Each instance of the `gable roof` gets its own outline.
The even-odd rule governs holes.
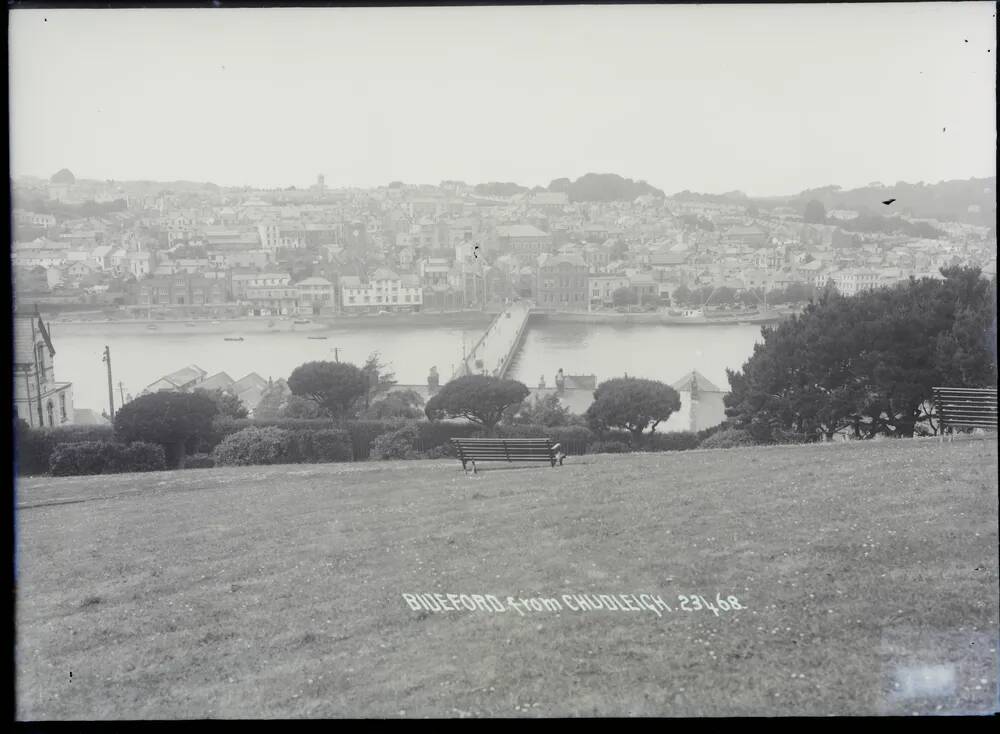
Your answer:
[[[673,389],[679,392],[691,392],[694,384],[699,392],[726,392],[715,385],[697,370],[691,370],[693,371],[677,382],[671,385]]]
[[[240,396],[244,391],[255,388],[262,391],[268,384],[266,380],[256,373],[252,372],[237,381],[232,385],[232,389]]]
[[[222,389],[224,390],[231,387],[235,382],[226,372],[220,372],[206,379],[200,383],[198,387],[207,390]]]

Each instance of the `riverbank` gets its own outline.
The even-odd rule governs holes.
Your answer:
[[[79,326],[97,326],[116,330],[126,330],[130,327],[138,327],[153,333],[164,331],[192,333],[214,333],[240,331],[266,332],[323,330],[362,326],[367,329],[402,325],[423,328],[441,326],[449,327],[462,326],[487,326],[495,313],[479,311],[458,311],[454,312],[429,312],[388,314],[317,316],[286,316],[282,317],[248,316],[224,318],[197,317],[193,318],[113,318],[102,313],[91,318],[67,318],[63,315],[43,316],[53,324]]]
[[[769,312],[765,314],[744,314],[732,316],[708,317],[692,317],[672,316],[663,312],[647,313],[633,313],[603,312],[595,313],[573,312],[549,312],[540,311],[532,313],[532,319],[554,322],[608,324],[659,324],[673,326],[730,326],[744,324],[766,324],[779,323],[789,318],[794,312]]]

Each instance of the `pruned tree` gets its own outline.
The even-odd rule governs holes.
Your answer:
[[[312,399],[333,418],[345,417],[358,399],[364,396],[369,388],[369,382],[364,373],[355,365],[348,363],[321,361],[313,361],[301,365],[295,369],[288,379],[288,385],[294,395]]]
[[[377,420],[396,418],[404,418],[413,419],[421,417],[423,413],[421,409],[424,405],[424,399],[420,394],[412,390],[393,390],[380,399],[373,401],[367,409],[361,413],[361,418]]]
[[[219,413],[218,405],[208,394],[164,392],[159,392],[141,396],[122,406],[115,415],[114,430],[118,437],[126,442],[143,441],[163,445],[169,466],[179,466],[187,451],[193,451],[200,440],[210,436],[213,420]]]
[[[425,413],[430,420],[439,420],[446,417],[462,417],[481,425],[490,432],[494,430],[508,408],[518,405],[531,393],[525,385],[517,381],[480,375],[469,375],[451,381],[443,386],[440,391],[427,402]]]
[[[530,401],[526,401],[508,411],[509,423],[516,425],[520,424],[539,425],[549,427],[557,427],[569,425],[573,422],[574,417],[566,406],[562,405],[557,394],[550,394]]]
[[[658,425],[680,409],[680,397],[676,390],[662,382],[642,378],[624,377],[610,379],[599,384],[594,394],[594,401],[588,409],[585,416],[592,429],[602,432],[614,428],[628,430],[634,439],[638,439],[646,429],[654,432]]]
[[[218,388],[211,390],[207,390],[202,388],[198,388],[193,392],[197,394],[203,394],[213,401],[216,405],[220,416],[229,418],[242,419],[248,417],[248,410],[239,397],[232,393]]]

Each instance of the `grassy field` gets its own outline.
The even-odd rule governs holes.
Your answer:
[[[686,716],[961,713],[994,711],[997,706],[997,444],[995,439],[946,442],[909,440],[656,454],[570,457],[564,467],[486,465],[477,477],[466,477],[456,460],[213,469],[102,477],[24,480],[17,489],[17,713],[19,720],[244,717]],[[565,594],[656,594],[672,611],[534,611],[506,607],[507,598],[561,598]],[[506,611],[414,611],[402,594],[435,593],[497,596]],[[744,610],[683,610],[678,595],[736,596]]]

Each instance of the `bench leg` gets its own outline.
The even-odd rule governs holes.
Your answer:
[[[476,463],[474,460],[470,463],[472,463],[473,469],[473,473],[476,474],[478,473]]]

